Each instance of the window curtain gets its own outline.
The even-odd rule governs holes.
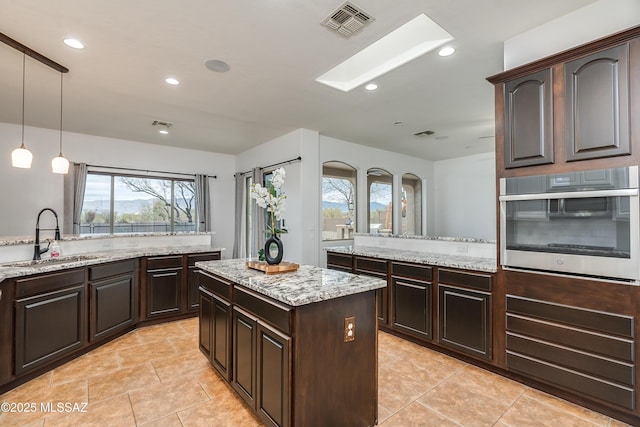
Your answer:
[[[197,230],[201,232],[207,232],[211,231],[211,209],[209,185],[209,176],[207,175],[195,174],[195,187],[197,211],[198,225]]]
[[[247,216],[246,195],[245,193],[247,174],[236,173],[234,176],[235,178],[235,214],[234,243],[232,258],[243,258],[248,257],[246,245],[246,222]]]
[[[87,165],[84,163],[72,163],[69,172],[64,179],[64,211],[63,234],[67,233],[80,234],[80,228],[82,208],[83,204],[87,177]]]
[[[249,249],[249,255],[253,257],[257,256],[258,250],[264,247],[265,241],[265,216],[262,209],[257,204],[255,200],[251,198],[251,206],[252,210],[251,221],[251,246]],[[263,185],[263,168],[257,167],[252,170],[252,179],[254,184],[258,183]]]

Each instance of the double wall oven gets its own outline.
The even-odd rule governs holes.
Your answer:
[[[579,275],[640,283],[640,227],[638,185],[638,166],[582,171],[557,174],[502,178],[500,182],[500,201],[501,263],[504,268],[511,268]]]

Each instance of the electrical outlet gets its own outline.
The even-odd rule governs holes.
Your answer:
[[[348,317],[344,319],[344,342],[350,342],[355,340],[355,317]]]

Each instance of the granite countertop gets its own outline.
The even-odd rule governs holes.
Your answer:
[[[458,237],[436,236],[410,235],[401,235],[386,233],[364,233],[358,232],[353,234],[354,236],[365,237],[377,237],[401,239],[424,240],[455,242],[478,243],[490,243],[495,244],[496,240],[480,238]]]
[[[386,259],[439,266],[494,273],[497,271],[497,263],[495,258],[485,258],[469,256],[426,252],[409,251],[376,247],[358,246],[342,246],[340,247],[329,247],[324,249],[328,252],[332,252]]]
[[[148,256],[171,255],[176,255],[188,253],[201,253],[217,251],[224,251],[224,249],[203,245],[196,246],[164,247],[154,247],[116,250],[112,250],[74,255],[63,256],[56,259],[47,258],[39,261],[27,261],[9,262],[0,264],[0,282],[5,279],[25,276],[42,273],[53,272],[66,269],[83,267],[103,263]]]
[[[106,234],[66,234],[62,235],[60,241],[72,241],[111,238],[144,237],[171,236],[177,236],[212,235],[216,233],[214,232],[147,232],[142,232],[138,233],[128,233]],[[8,246],[30,244],[34,244],[34,236],[17,236],[15,237],[0,237],[0,246]]]
[[[271,275],[246,267],[246,259],[231,259],[229,260],[197,262],[196,266],[206,271],[232,281],[259,293],[291,306],[299,306],[386,287],[387,284],[385,280],[306,265],[301,265],[297,271]]]

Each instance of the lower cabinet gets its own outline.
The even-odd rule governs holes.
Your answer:
[[[87,341],[86,325],[87,301],[85,291],[85,270],[73,270],[63,273],[59,273],[16,281],[15,322],[15,374],[18,375],[44,365],[83,347]]]
[[[187,255],[187,311],[197,311],[199,303],[199,286],[200,270],[195,265],[196,262],[217,260],[221,259],[221,253],[218,251],[215,252]]]
[[[354,256],[354,273],[365,275],[387,280],[388,266],[386,260],[377,259],[365,257]],[[379,326],[389,326],[389,295],[388,286],[384,288],[376,290],[376,294]]]
[[[231,356],[232,316],[230,299],[232,286],[229,282],[200,271],[198,281],[200,285],[199,289],[200,343],[200,349],[207,357],[212,365],[227,381],[231,381]]]
[[[144,316],[148,319],[156,317],[161,317],[179,314],[182,310],[183,268],[183,257],[179,255],[177,256],[171,256],[151,257],[146,259],[146,269],[144,289],[146,294]]]
[[[91,342],[108,337],[134,324],[136,320],[135,310],[137,298],[137,282],[135,272],[135,260],[127,260],[127,261],[112,263],[89,267],[90,316],[89,329],[89,338]]]
[[[291,338],[262,322],[258,320],[257,337],[257,377],[256,410],[263,423],[268,426],[290,426],[289,417],[289,400],[290,365],[290,348]]]
[[[246,312],[236,307],[233,307],[233,319],[232,323],[233,337],[232,363],[233,365],[232,386],[244,401],[255,411],[256,409],[256,392],[257,388],[256,381],[257,370],[256,361],[256,354],[257,318]]]
[[[444,269],[439,269],[438,301],[439,321],[439,336],[438,342],[442,345],[452,348],[460,352],[481,358],[491,360],[492,352],[491,292],[492,286],[490,275],[473,274],[459,271]]]
[[[415,265],[406,263],[392,262],[391,267],[392,312],[393,316],[392,328],[428,340],[432,339],[432,268],[428,266]]]

